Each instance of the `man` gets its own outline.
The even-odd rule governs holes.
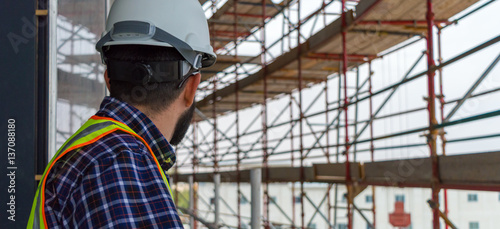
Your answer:
[[[111,95],[103,100],[99,111],[72,136],[60,149],[49,164],[41,180],[32,209],[28,228],[183,228],[177,213],[165,173],[175,162],[175,154],[172,145],[177,145],[183,138],[190,124],[195,106],[195,93],[200,82],[199,70],[214,64],[216,57],[210,44],[208,28],[204,13],[197,0],[116,0],[111,8],[106,28],[106,33],[96,45],[107,67],[104,78]]]

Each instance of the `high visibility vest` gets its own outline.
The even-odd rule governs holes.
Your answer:
[[[47,222],[45,216],[44,206],[45,198],[45,187],[47,176],[55,163],[67,153],[95,142],[109,134],[116,131],[121,131],[132,135],[142,141],[149,151],[154,160],[161,175],[167,187],[173,200],[173,198],[169,183],[158,161],[150,147],[145,140],[126,125],[113,119],[97,116],[93,116],[74,134],[68,139],[58,151],[46,168],[39,183],[31,211],[30,217],[28,223],[27,228],[47,228]]]

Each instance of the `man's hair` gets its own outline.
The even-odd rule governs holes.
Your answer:
[[[138,105],[145,107],[147,115],[155,115],[169,106],[174,100],[178,98],[183,88],[178,88],[180,81],[176,82],[152,83],[140,84],[136,84],[129,82],[112,80],[113,76],[109,75],[110,81],[110,96],[118,99],[131,105]],[[115,45],[104,51],[104,55],[108,61],[129,61],[140,62],[175,61],[184,59],[180,53],[173,48],[166,47],[139,45]],[[111,71],[108,68],[108,73]]]

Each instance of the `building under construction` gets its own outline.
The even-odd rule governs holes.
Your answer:
[[[200,0],[209,24],[212,45],[218,57],[216,65],[202,70],[202,80],[198,92],[195,118],[183,143],[177,146],[175,167],[168,172],[173,183],[174,198],[186,228],[454,228],[496,228],[500,206],[500,156],[498,138],[500,107],[496,102],[499,95],[500,28],[498,12],[500,4],[492,0]],[[1,44],[5,53],[30,60],[22,65],[6,58],[4,65],[25,67],[15,73],[36,76],[13,93],[11,86],[22,79],[14,79],[2,84],[3,97],[11,110],[2,115],[4,124],[13,117],[24,122],[27,140],[18,150],[36,156],[24,161],[18,153],[18,167],[35,167],[33,171],[17,174],[18,190],[19,212],[30,210],[35,186],[52,155],[98,108],[102,99],[107,93],[102,75],[106,69],[94,47],[104,29],[104,22],[112,1],[46,0],[29,5],[18,3],[18,8],[31,7],[29,12],[18,12],[7,32],[22,34],[26,19],[34,16],[33,27],[37,34],[14,46],[7,40]],[[26,108],[22,104],[30,101],[37,105]],[[21,201],[21,194],[31,197]],[[32,63],[33,69],[24,68]]]

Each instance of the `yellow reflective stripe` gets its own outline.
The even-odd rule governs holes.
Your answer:
[[[85,146],[91,144],[96,141],[110,133],[115,131],[119,128],[111,124],[108,126],[92,132],[76,140],[66,149],[61,154],[57,155],[57,158],[50,165],[47,171],[50,171],[54,164],[67,153],[74,150]],[[46,224],[45,213],[44,209],[45,197],[44,193],[45,189],[46,179],[46,175],[44,175],[41,184],[41,195],[39,195],[39,204],[40,206],[38,214],[39,214],[41,219],[40,225],[43,221],[44,226]]]
[[[44,212],[42,212],[42,207],[41,198],[44,192],[40,193],[41,187],[43,186],[43,182],[51,166],[59,155],[63,149],[68,149],[76,145],[81,144],[82,141],[77,141],[81,139],[79,139],[68,146],[68,143],[72,141],[74,137],[79,135],[83,131],[89,127],[96,124],[107,122],[107,120],[89,120],[79,129],[66,141],[52,158],[47,166],[43,172],[41,181],[38,185],[32,207],[31,208],[30,216],[28,221],[27,228],[45,228],[44,217]],[[37,203],[41,203],[38,209],[38,215],[36,215]],[[35,226],[35,217],[38,218],[38,222]],[[104,129],[105,130],[99,133],[104,133],[109,129]],[[89,138],[84,138],[87,139]]]
[[[55,159],[56,159],[63,149],[67,149],[77,144],[72,144],[69,146],[66,145],[76,136],[89,127],[95,124],[107,122],[107,120],[97,120],[89,119],[86,123],[75,132],[60,148],[52,158],[50,162],[47,164],[49,165],[53,163]],[[48,165],[47,167],[45,169],[44,173],[42,174],[42,178],[45,176],[49,167]]]
[[[171,197],[174,202],[174,196],[173,196],[171,188],[169,184],[168,179],[167,180],[165,176],[164,175],[164,180],[166,184],[169,191]]]
[[[163,180],[165,183],[169,191],[171,197],[173,201],[175,199],[174,198],[172,194],[171,188],[167,179],[165,173],[159,164],[158,160],[154,154],[151,150],[147,142],[128,126],[120,122],[108,118],[104,119],[94,119],[90,118],[89,122],[94,122],[104,120],[113,122],[115,124],[121,128],[121,129],[127,131],[125,132],[130,132],[136,135],[135,137],[136,137],[140,140],[147,146],[148,150],[156,163]],[[170,161],[170,158],[168,158],[167,163],[171,162]]]
[[[27,225],[27,229],[31,229],[34,228],[34,220],[36,216],[35,215],[35,211],[38,197],[39,191],[38,187],[35,195],[34,202],[33,202],[30,214],[29,220]],[[43,226],[42,228],[44,228]]]
[[[140,140],[146,145],[156,164],[164,182],[167,187],[172,200],[174,199],[172,193],[171,188],[164,172],[158,162],[158,160],[145,140],[136,133],[130,128],[124,124],[115,120],[108,118],[102,118],[95,116],[90,119],[76,132],[69,138],[57,152],[51,160],[49,164],[46,168],[42,176],[41,182],[39,184],[35,196],[35,200],[32,207],[29,220],[26,228],[41,228],[45,229],[45,222],[43,208],[44,191],[43,189],[45,182],[45,177],[58,158],[62,157],[61,153],[63,154],[76,149],[75,146],[82,145],[82,148],[87,143],[102,137],[102,135],[115,129],[130,133]],[[85,135],[75,140],[74,138],[91,126],[106,122],[111,122],[115,125],[109,125]],[[36,216],[37,202],[40,201],[38,216]],[[39,222],[35,226],[35,217],[39,217]]]

